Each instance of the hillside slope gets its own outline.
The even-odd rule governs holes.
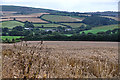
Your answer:
[[[59,11],[56,10],[47,9],[39,8],[28,7],[20,6],[16,6],[6,5],[2,5],[2,11],[14,11],[20,13],[26,14],[31,13],[54,13]]]

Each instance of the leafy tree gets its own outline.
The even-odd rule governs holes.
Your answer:
[[[105,34],[111,34],[111,30],[109,30],[105,32],[107,33]]]
[[[81,25],[81,26],[77,28],[81,31],[85,30],[85,26],[83,25]]]
[[[34,26],[32,22],[30,22],[26,21],[24,25],[25,28],[34,28]]]
[[[7,36],[7,33],[6,32],[2,32],[2,36]]]
[[[13,37],[12,42],[15,42],[15,39]]]
[[[114,34],[118,32],[120,32],[120,29],[113,29],[115,30],[110,31]]]
[[[88,25],[85,27],[85,30],[90,30],[92,27]]]
[[[82,32],[81,35],[85,35],[85,32]]]
[[[6,37],[5,42],[9,43],[11,41],[7,38]]]
[[[2,32],[8,32],[10,30],[6,27],[4,28],[2,28]]]
[[[41,25],[42,28],[44,28],[44,25]]]
[[[13,30],[9,32],[9,36],[23,36],[23,34],[24,36],[23,31],[22,31]]]
[[[13,20],[16,20],[16,18],[13,18]]]
[[[13,28],[13,30],[22,31],[25,29],[21,26],[17,26]]]
[[[104,32],[98,32],[97,34],[99,35],[104,34],[106,33]]]
[[[88,35],[93,35],[93,33],[89,32]]]

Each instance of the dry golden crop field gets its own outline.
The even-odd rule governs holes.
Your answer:
[[[11,14],[16,12],[12,12],[6,11],[8,12],[4,11],[3,14],[4,15],[0,18],[4,18],[0,20],[1,21],[5,21],[14,20],[12,19],[16,18],[16,20],[24,22],[26,21],[35,22],[41,22],[46,23],[48,22],[41,20],[40,18],[36,18],[39,17],[44,14],[50,14],[48,13],[36,13],[24,15],[19,14],[21,15],[15,14]]]
[[[91,42],[71,41],[46,41],[42,42],[38,41],[28,41],[26,42],[21,42],[13,44],[2,44],[2,66],[3,64],[2,78],[115,78],[119,76],[118,63],[118,43],[116,42]]]
[[[16,20],[24,22],[27,21],[37,23],[41,22],[42,23],[49,23],[45,21],[44,21],[39,18],[30,17],[26,18],[20,17],[21,18],[16,18]]]
[[[19,14],[14,14],[12,13],[16,13],[18,12],[5,11],[2,12],[3,15],[1,16],[6,18],[15,17],[36,17],[40,16],[44,14],[50,14],[48,13],[35,13],[23,15]]]
[[[2,12],[2,16],[8,16],[9,15],[10,16],[14,14],[14,13],[18,13],[14,11],[0,11],[1,14]]]
[[[14,20],[12,19],[7,18],[5,19],[0,19],[0,21],[5,21]]]
[[[108,16],[100,16],[103,17],[110,18],[116,20],[116,21],[120,21],[118,17],[114,17]]]

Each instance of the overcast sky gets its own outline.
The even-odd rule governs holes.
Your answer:
[[[1,4],[6,5],[11,5],[26,6],[31,7],[44,8],[57,10],[66,11],[82,12],[88,12],[95,11],[93,12],[98,11],[117,11],[118,9],[118,1],[120,0],[2,0],[1,3]]]

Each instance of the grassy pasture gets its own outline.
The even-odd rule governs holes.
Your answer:
[[[99,32],[104,32],[108,30],[112,30],[119,27],[117,26],[119,25],[109,25],[105,26],[95,27],[90,30],[84,31],[82,31],[86,33],[86,34],[90,32],[91,33],[95,34]],[[82,33],[81,31],[80,33]]]
[[[23,26],[25,24],[17,21],[6,21],[1,23],[0,22],[0,26],[1,24],[3,28],[6,27],[11,29],[12,28],[18,26]]]
[[[16,21],[7,21],[0,23],[0,26],[1,24],[3,28],[6,27],[10,29],[14,28],[12,27],[20,26],[24,26],[24,23],[23,23]],[[65,26],[57,24],[34,24],[35,27],[41,27],[43,25],[45,27],[56,27],[60,26],[65,27]]]
[[[67,16],[54,15],[45,15],[43,16],[42,17],[42,18],[53,22],[73,22],[82,21],[84,19],[82,18],[78,18]]]
[[[2,36],[2,40],[4,40],[9,39],[7,40],[12,41],[12,39],[22,38],[20,37],[22,36]]]

